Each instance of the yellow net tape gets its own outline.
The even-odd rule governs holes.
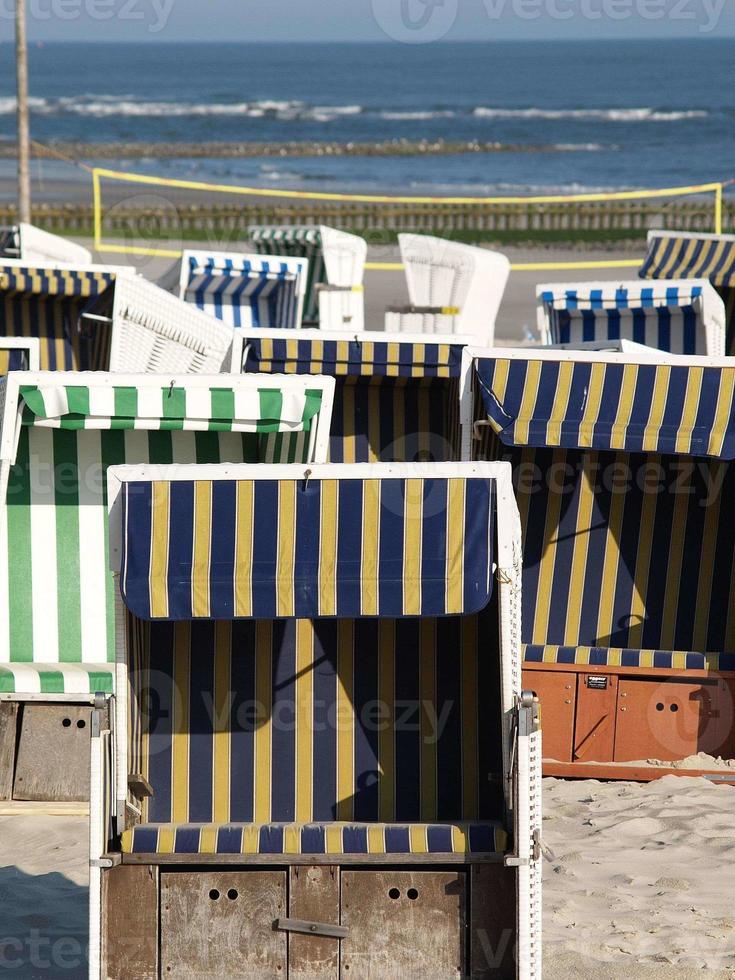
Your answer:
[[[721,235],[723,224],[723,182],[714,182],[677,187],[613,192],[596,192],[568,195],[554,195],[467,197],[398,196],[282,190],[159,177],[101,168],[92,168],[94,218],[94,243],[96,250],[123,254],[179,258],[182,249],[166,249],[104,243],[102,239],[102,199],[100,182],[102,178],[148,187],[167,187],[182,190],[263,198],[329,202],[418,205],[530,205],[648,200],[713,193],[715,198],[714,217],[714,232]],[[511,267],[515,271],[538,271],[625,268],[638,267],[640,261],[615,259],[609,261],[517,263]],[[367,263],[366,268],[376,271],[400,271],[403,267],[401,263],[376,263]]]

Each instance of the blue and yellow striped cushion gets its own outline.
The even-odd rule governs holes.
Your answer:
[[[507,846],[507,834],[499,823],[488,822],[473,823],[393,824],[376,823],[366,824],[321,823],[309,824],[227,824],[221,825],[189,824],[155,824],[141,825],[125,831],[122,836],[122,853],[167,854],[270,854],[274,855],[303,854],[357,855],[362,854],[502,854]]]
[[[552,663],[557,664],[662,669],[712,670],[716,671],[731,670],[735,671],[735,653],[721,653],[705,654],[687,651],[644,650],[596,647],[547,645],[533,645],[529,644],[524,647],[523,659],[525,663]]]

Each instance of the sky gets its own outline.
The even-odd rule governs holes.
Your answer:
[[[735,3],[731,0],[26,0],[30,41],[262,41],[401,41],[409,43],[470,40],[507,40],[711,37],[735,36]],[[12,41],[14,0],[0,0],[0,41]]]

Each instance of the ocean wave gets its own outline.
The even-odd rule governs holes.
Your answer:
[[[29,98],[29,107],[34,114],[47,117],[82,116],[96,118],[178,118],[211,116],[327,123],[346,118],[367,116],[393,122],[418,122],[461,117],[478,119],[563,121],[568,120],[630,123],[653,122],[675,122],[709,117],[710,113],[702,109],[634,108],[578,109],[512,108],[478,106],[474,108],[400,108],[384,107],[366,108],[361,105],[312,105],[300,100],[273,100],[198,102],[161,99],[148,100],[130,94],[118,95],[88,93],[77,97]],[[12,115],[16,109],[15,97],[3,95],[0,99],[0,116]]]
[[[378,113],[379,117],[388,121],[420,121],[444,118],[454,118],[457,113],[452,110],[439,110],[393,111],[385,110]]]
[[[73,98],[61,97],[53,99],[31,98],[29,104],[31,111],[39,115],[52,116],[75,115],[101,118],[116,117],[160,118],[210,116],[222,116],[256,118],[270,117],[286,120],[298,119],[326,122],[344,116],[358,115],[363,111],[360,105],[334,106],[311,106],[297,100],[262,100],[250,102],[224,102],[202,103],[139,99],[134,96],[88,95]],[[12,97],[0,97],[0,115],[10,115],[16,111],[16,100]]]
[[[710,112],[703,110],[672,110],[654,109],[649,107],[635,108],[585,109],[543,109],[534,107],[522,109],[476,107],[472,113],[476,118],[511,119],[578,120],[624,122],[671,122],[708,117]]]

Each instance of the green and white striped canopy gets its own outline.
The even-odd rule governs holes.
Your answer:
[[[46,384],[24,385],[20,387],[23,424],[68,429],[118,429],[253,432],[303,431],[321,408],[322,393],[318,388],[295,391],[269,388],[239,390],[231,387],[185,387],[172,384],[155,387],[95,385],[66,385],[50,381]]]

